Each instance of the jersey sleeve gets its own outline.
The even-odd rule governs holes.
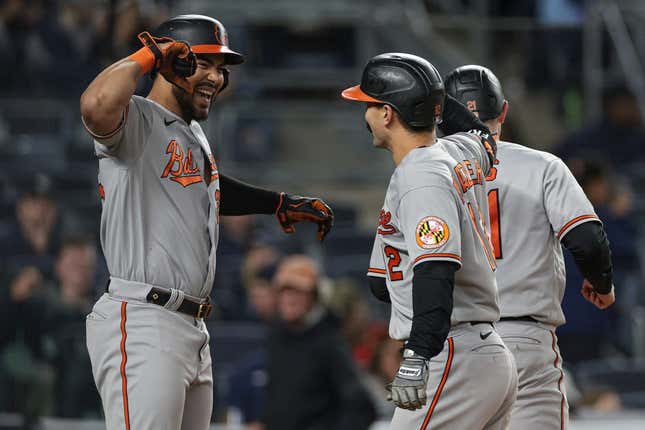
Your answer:
[[[546,170],[544,180],[544,205],[550,224],[560,241],[571,229],[585,222],[595,221],[600,222],[591,203],[564,162],[559,159],[554,159],[549,164]]]
[[[133,97],[124,111],[122,119],[118,127],[111,133],[104,135],[98,135],[86,128],[94,139],[96,153],[100,156],[113,157],[125,161],[130,161],[136,159],[141,155],[151,128],[151,111],[146,106],[145,101],[137,99]]]
[[[397,214],[405,240],[411,263],[411,268],[425,261],[449,261],[461,265],[461,229],[458,203],[452,190],[439,186],[429,186],[411,190],[402,197]]]
[[[367,272],[367,276],[386,278],[386,266],[384,261],[383,250],[383,244],[381,236],[377,232],[374,242],[370,259],[369,267]]]

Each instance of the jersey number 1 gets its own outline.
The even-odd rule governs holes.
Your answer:
[[[502,259],[501,228],[500,224],[499,189],[491,189],[488,194],[488,199],[490,220],[491,236],[491,241],[494,249],[495,259]]]

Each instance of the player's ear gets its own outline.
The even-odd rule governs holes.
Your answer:
[[[505,100],[503,104],[502,110],[497,120],[500,124],[502,124],[506,121],[505,120],[508,110],[509,103]]]
[[[382,116],[384,123],[385,126],[388,126],[393,122],[394,118],[394,111],[390,105],[384,104],[383,107],[382,112]]]

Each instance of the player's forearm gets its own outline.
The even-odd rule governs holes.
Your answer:
[[[412,327],[409,339],[406,345],[407,348],[428,359],[440,353],[449,332],[453,303],[454,275],[457,269],[455,263],[443,262],[426,262],[418,265],[414,268],[413,285],[413,316]]]
[[[446,135],[450,135],[460,132],[466,132],[472,130],[479,130],[486,133],[490,133],[488,127],[472,112],[451,95],[447,94],[445,99],[444,110],[442,117],[442,121],[438,126],[441,131]]]
[[[221,195],[220,206],[220,215],[227,215],[267,214],[274,214],[280,202],[280,194],[276,192],[253,186],[240,181],[225,175],[220,175],[220,191]]]
[[[118,127],[122,119],[124,111],[135,91],[137,83],[142,71],[140,64],[128,58],[125,58],[113,64],[101,72],[90,84],[81,96],[80,103],[81,114],[86,125],[93,133],[101,135],[110,133]]]
[[[587,222],[577,226],[567,233],[562,240],[563,245],[571,252],[575,261],[576,265],[584,277],[593,285],[597,293],[606,294],[611,291],[613,279],[611,253],[608,240],[601,224],[596,222]]]
[[[367,276],[370,289],[374,297],[375,297],[380,301],[387,303],[391,303],[391,301],[387,287],[385,278],[378,277],[372,276]]]

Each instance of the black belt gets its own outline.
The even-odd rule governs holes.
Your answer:
[[[488,324],[492,327],[494,327],[493,323],[489,321],[471,321],[469,322],[472,326],[480,324]]]
[[[531,322],[538,323],[539,321],[534,318],[530,316],[520,316],[516,317],[504,317],[500,318],[500,321],[512,321]]]
[[[207,298],[205,302],[197,302],[185,297],[179,306],[175,311],[199,318],[207,319],[212,311],[213,306],[210,302],[210,299]],[[163,306],[171,299],[171,294],[163,290],[153,287],[148,294],[146,298],[148,302],[161,306]]]
[[[196,302],[185,297],[176,311],[182,313],[198,318],[207,319],[211,313],[213,306],[210,302],[210,298],[206,298],[206,302]],[[171,294],[163,290],[153,287],[152,288],[146,298],[147,302],[155,304],[163,307],[170,299]],[[108,278],[106,285],[106,292],[109,292],[110,280]]]

